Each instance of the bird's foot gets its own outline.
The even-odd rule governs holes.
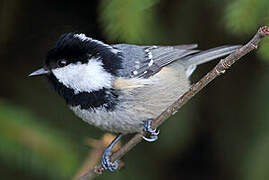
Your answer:
[[[147,137],[143,136],[143,139],[149,142],[153,142],[157,140],[158,138],[158,134],[160,133],[159,129],[158,132],[156,129],[152,129],[151,124],[152,120],[150,119],[146,121],[145,120],[144,127],[144,131],[148,133],[149,135],[149,137]]]
[[[105,149],[105,150],[102,156],[102,165],[105,170],[108,170],[113,172],[114,171],[118,168],[118,161],[111,162],[110,159],[110,157],[112,153],[111,154],[111,150],[112,149],[109,148]]]
[[[105,170],[108,170],[113,172],[114,171],[118,168],[118,162],[117,160],[113,162],[110,161],[110,157],[112,154],[111,149],[112,151],[113,146],[120,140],[123,135],[124,134],[119,134],[111,143],[104,151],[103,155],[102,156],[102,165]]]

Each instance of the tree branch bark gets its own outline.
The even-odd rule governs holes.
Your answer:
[[[242,57],[251,51],[258,48],[258,45],[262,38],[269,35],[269,27],[265,26],[260,28],[253,38],[246,44],[228,56],[224,59],[221,59],[219,63],[209,72],[200,80],[196,83],[192,85],[190,89],[176,101],[163,112],[154,120],[152,122],[152,128],[156,128],[162,124],[166,120],[175,112],[179,109],[195,95],[208,84],[217,77],[225,73],[231,66],[233,64]],[[147,134],[143,131],[138,133],[132,138],[123,146],[111,156],[111,162],[119,159],[122,157],[136,145],[143,140],[141,138]],[[84,175],[79,178],[79,180],[89,180],[93,179],[97,176],[102,174],[103,170],[102,165],[97,165],[96,167],[88,172]]]

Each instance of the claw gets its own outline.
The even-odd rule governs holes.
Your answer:
[[[119,134],[111,143],[104,151],[103,155],[102,156],[102,165],[105,170],[108,170],[112,172],[116,170],[118,167],[118,162],[117,160],[113,162],[110,161],[110,156],[112,155],[111,151],[114,145],[120,140],[123,135],[121,134]]]
[[[111,149],[106,149],[103,154],[102,157],[102,165],[105,170],[108,170],[113,172],[114,171],[118,168],[118,161],[111,162],[110,159],[111,154],[112,154],[110,150]]]
[[[149,138],[143,136],[143,139],[149,142],[153,142],[157,140],[158,138],[158,134],[160,133],[159,129],[156,133],[156,129],[152,129],[151,126],[151,124],[152,120],[149,120],[145,121],[144,127],[144,131],[148,133],[149,133]]]
[[[150,136],[150,138],[145,138],[147,137],[143,136],[143,139],[147,141],[148,142],[153,142],[157,140],[158,138],[158,136]]]

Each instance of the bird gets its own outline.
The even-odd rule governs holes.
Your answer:
[[[137,132],[146,131],[148,136],[143,138],[147,141],[152,142],[158,139],[159,131],[151,127],[151,122],[155,118],[178,98],[184,94],[189,89],[191,84],[189,78],[198,65],[227,55],[238,49],[241,45],[227,45],[203,51],[196,49],[198,44],[188,44],[172,46],[147,45],[123,44],[107,44],[101,41],[89,37],[82,33],[76,33],[72,32],[61,35],[54,45],[48,52],[42,67],[29,75],[30,76],[44,75],[52,85],[57,93],[64,99],[68,107],[80,118],[84,121],[94,126],[106,131],[119,134],[104,151],[101,162],[104,169],[111,171],[115,171],[118,167],[118,161],[111,162],[110,159],[112,147],[120,140],[123,135]]]

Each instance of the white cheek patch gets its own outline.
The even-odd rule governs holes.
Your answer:
[[[89,92],[96,91],[100,90],[104,88],[110,88],[112,87],[113,79],[114,79],[112,75],[104,70],[101,60],[95,59],[90,59],[88,63],[86,64],[76,63],[78,64],[70,64],[64,67],[52,70],[53,73],[59,81],[60,82],[66,86],[66,87],[74,89],[75,94],[82,92]]]

